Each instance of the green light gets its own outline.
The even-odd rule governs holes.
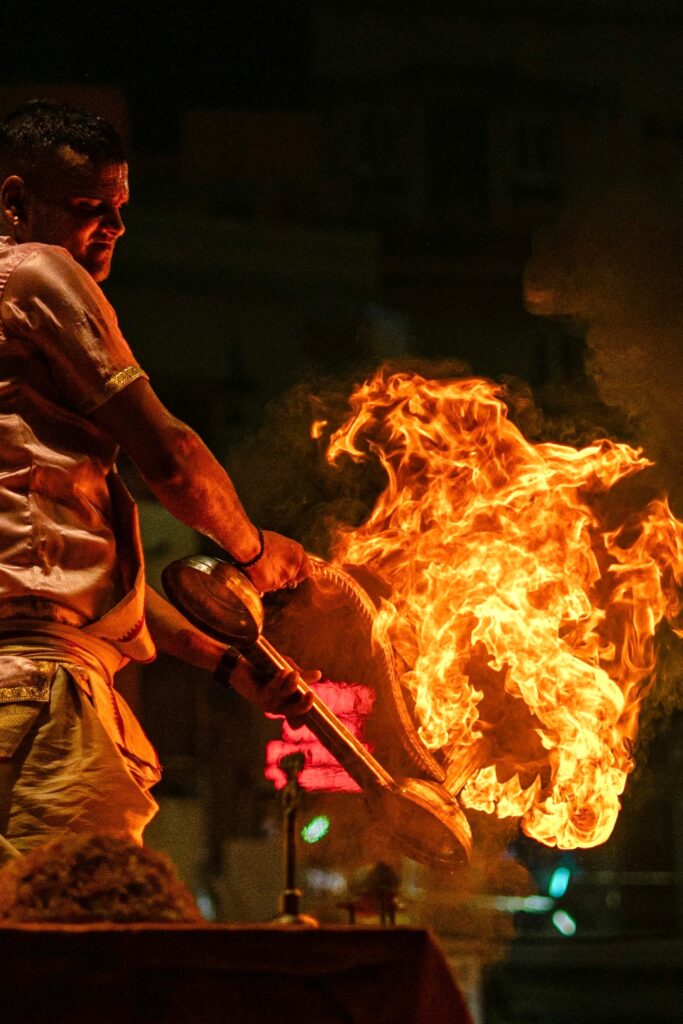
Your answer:
[[[555,869],[550,880],[548,892],[551,897],[558,899],[565,895],[567,890],[571,875],[570,870],[566,867],[562,866]]]
[[[318,815],[313,818],[305,825],[301,828],[301,836],[304,841],[309,844],[317,843],[325,837],[329,831],[330,827],[330,820],[327,815]]]

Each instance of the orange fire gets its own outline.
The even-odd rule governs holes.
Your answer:
[[[638,707],[655,669],[655,629],[664,618],[674,625],[681,608],[679,587],[683,582],[683,524],[674,518],[665,500],[656,500],[614,524],[614,485],[650,465],[641,451],[603,439],[579,450],[554,443],[530,444],[509,420],[498,388],[482,379],[428,380],[415,374],[379,372],[352,394],[352,416],[330,439],[327,457],[332,464],[345,452],[355,460],[378,458],[389,483],[363,526],[339,532],[333,557],[340,563],[363,565],[387,584],[391,595],[382,601],[375,628],[396,652],[402,684],[411,696],[422,741],[451,765],[473,764],[459,797],[468,808],[519,818],[526,834],[559,848],[588,847],[605,841],[614,827],[637,733]],[[448,776],[455,796],[465,781],[453,770]]]

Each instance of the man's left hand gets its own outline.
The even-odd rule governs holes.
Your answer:
[[[264,593],[287,587],[294,587],[309,575],[310,568],[306,552],[297,541],[272,531],[264,531],[264,548],[262,557],[251,567],[244,571],[259,592]]]

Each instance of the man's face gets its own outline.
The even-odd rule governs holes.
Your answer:
[[[34,183],[27,187],[22,228],[16,237],[21,241],[37,241],[64,247],[95,281],[103,281],[109,274],[115,244],[124,231],[121,213],[129,198],[127,163],[97,163],[66,148],[55,166],[38,173]]]

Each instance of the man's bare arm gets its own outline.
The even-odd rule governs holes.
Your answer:
[[[225,645],[197,629],[172,605],[147,584],[145,598],[145,609],[147,624],[153,639],[158,649],[186,663],[213,673],[226,649]]]
[[[260,543],[258,531],[247,515],[226,472],[194,431],[171,414],[160,401],[147,380],[141,378],[134,381],[91,414],[92,420],[110,435],[127,452],[158,499],[176,518],[214,540],[238,561],[246,562],[258,553]],[[264,554],[248,572],[253,584],[263,592],[301,581],[308,573],[306,554],[298,543],[268,530],[265,534]]]

